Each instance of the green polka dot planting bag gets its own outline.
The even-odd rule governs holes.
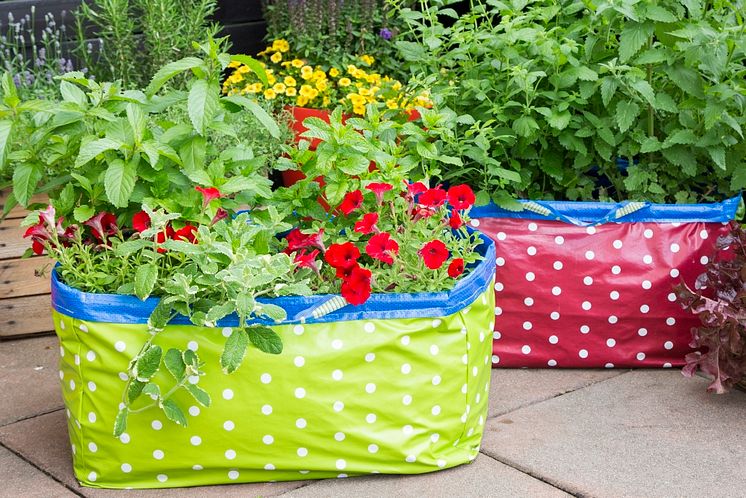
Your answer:
[[[449,292],[410,294],[374,294],[363,306],[349,306],[324,314],[318,312],[331,296],[283,297],[267,301],[284,307],[290,319],[272,327],[286,345],[280,355],[268,355],[250,348],[240,370],[229,376],[220,371],[220,357],[225,341],[239,321],[228,317],[213,328],[194,326],[180,316],[170,322],[165,332],[153,340],[163,351],[187,348],[198,353],[206,376],[189,378],[189,382],[213,394],[209,408],[199,404],[182,388],[172,396],[186,411],[183,425],[169,422],[162,411],[150,410],[131,417],[119,438],[112,436],[131,358],[149,338],[147,321],[158,299],[142,301],[133,296],[83,293],[52,278],[54,321],[61,344],[60,379],[67,412],[75,475],[84,486],[112,488],[157,488],[260,481],[343,477],[375,473],[390,474],[425,473],[469,462],[478,454],[487,412],[494,300],[492,288],[495,262],[494,244],[484,237],[478,250],[484,258]],[[158,371],[152,382],[167,385],[169,372]]]

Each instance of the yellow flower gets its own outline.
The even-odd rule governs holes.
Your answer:
[[[321,70],[315,70],[312,76],[314,80],[321,80],[326,79],[326,73],[325,73]]]
[[[365,97],[355,93],[351,93],[347,95],[347,99],[351,101],[354,106],[362,106],[364,105],[366,101]]]
[[[275,83],[272,88],[277,94],[281,94],[285,92],[286,91],[286,87],[284,83]]]
[[[291,65],[295,68],[299,68],[303,67],[304,63],[302,60],[298,59],[294,59],[291,61]]]
[[[394,99],[390,99],[386,101],[386,104],[387,108],[392,109],[396,109],[398,108],[398,104],[396,100]]]
[[[289,51],[289,44],[286,40],[282,39],[275,39],[272,46],[273,49],[281,52],[285,52]]]
[[[397,81],[392,85],[392,89],[395,91],[397,91],[401,90],[402,86],[402,84],[398,81]]]
[[[347,68],[347,72],[351,74],[358,70],[356,66],[354,65],[348,65]]]
[[[249,67],[244,65],[243,65],[238,68],[238,72],[244,74],[248,73],[251,71]]]
[[[356,114],[360,115],[364,115],[365,113],[365,107],[362,105],[354,105],[353,108],[353,112]]]
[[[285,94],[290,97],[296,96],[297,95],[297,91],[295,87],[290,87],[286,88]]]
[[[236,61],[231,61],[228,65],[227,67],[230,68],[236,68],[240,66],[241,64],[240,62]]]
[[[332,67],[329,71],[329,75],[332,77],[337,77],[340,73],[338,69],[334,67]]]
[[[263,94],[265,98],[270,100],[275,99],[277,95],[273,89],[268,89],[264,91]]]
[[[308,99],[313,98],[312,95],[315,90],[309,85],[305,84],[301,86],[299,91],[300,95]]]
[[[371,92],[370,89],[366,88],[360,88],[359,90],[359,94],[365,97],[371,96]]]
[[[324,96],[323,100],[323,104],[321,104],[325,107],[328,107],[331,102],[331,100],[328,96]]]
[[[319,94],[318,90],[312,88],[310,93],[309,94],[309,100],[312,100],[316,98]]]
[[[305,106],[308,102],[308,98],[302,95],[296,99],[296,105],[301,107]]]
[[[291,76],[286,76],[284,79],[285,86],[292,87],[296,86],[297,83],[295,79]]]
[[[326,80],[321,80],[316,82],[316,88],[321,92],[323,92],[327,90],[328,88],[328,84]]]
[[[339,78],[338,85],[342,87],[346,87],[350,85],[351,84],[351,80],[348,78],[344,77],[340,79]]]
[[[278,62],[282,61],[282,56],[280,52],[277,52],[271,56],[270,59],[271,61],[275,63],[280,63]]]
[[[258,92],[262,91],[263,87],[263,85],[261,82],[257,82],[253,84],[254,93],[255,92],[259,93]]]
[[[359,57],[361,61],[362,61],[369,66],[373,65],[375,61],[375,60],[372,56],[368,55],[363,55]]]
[[[267,78],[269,85],[274,85],[274,84],[276,81],[276,77],[272,73],[268,71],[267,74]]]

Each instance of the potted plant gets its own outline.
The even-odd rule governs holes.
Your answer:
[[[436,107],[448,107],[457,114],[459,140],[446,153],[460,157],[465,167],[444,172],[443,180],[470,183],[477,189],[478,204],[495,204],[474,215],[475,222],[498,243],[498,308],[495,351],[500,366],[618,367],[683,365],[692,319],[677,306],[669,285],[680,275],[691,285],[728,221],[734,218],[745,169],[743,64],[745,60],[743,18],[729,5],[677,2],[550,2],[538,0],[485,5],[474,1],[470,12],[449,25],[441,22],[448,7],[429,5],[421,15],[404,8],[399,14],[411,27],[400,34],[399,47],[413,73],[439,74],[430,83]]]
[[[256,108],[237,96],[221,97],[212,75],[230,60],[205,43],[205,58],[180,60],[161,68],[145,92],[126,92],[73,75],[61,83],[74,85],[83,95],[77,105],[102,103],[95,115],[123,112],[92,139],[81,133],[67,141],[70,168],[86,163],[94,179],[75,173],[72,217],[61,217],[53,204],[26,219],[28,239],[59,261],[51,280],[55,328],[61,340],[60,379],[67,410],[76,477],[85,485],[99,487],[167,487],[222,483],[336,477],[373,473],[420,473],[469,462],[476,456],[487,416],[494,244],[464,226],[475,197],[466,185],[445,189],[404,181],[411,167],[358,172],[342,186],[332,176],[325,181],[335,217],[317,208],[318,183],[301,196],[298,186],[266,193],[252,175],[256,164],[238,137],[232,148],[213,145],[231,111]],[[138,169],[131,195],[114,196],[107,169],[138,149],[157,151],[172,178],[186,177],[174,189],[158,196],[148,168]],[[189,77],[187,94],[161,90],[169,79],[185,72]],[[80,207],[93,205],[95,212],[81,222]],[[46,112],[52,124],[67,103]],[[133,140],[114,147],[115,131]],[[380,159],[383,151],[373,143],[367,150]],[[188,107],[182,122],[176,120],[181,106]],[[330,163],[308,160],[324,168]]]

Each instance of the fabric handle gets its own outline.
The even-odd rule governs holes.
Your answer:
[[[530,201],[522,204],[524,209],[533,213],[560,221],[575,225],[584,227],[600,225],[618,220],[642,209],[649,207],[651,203],[647,202],[627,202],[621,203],[614,207],[605,215],[593,221],[583,221],[574,217],[564,214],[559,211],[552,205],[541,204],[534,201]]]

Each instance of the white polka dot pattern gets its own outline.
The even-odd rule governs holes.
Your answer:
[[[510,218],[480,218],[480,230],[494,238],[500,233],[501,242],[497,246],[497,257],[502,260],[496,271],[496,280],[501,283],[495,297],[500,313],[495,313],[492,366],[497,368],[536,367],[585,367],[608,368],[681,366],[689,349],[690,329],[699,323],[696,317],[681,309],[672,288],[683,280],[691,285],[710,260],[716,238],[728,231],[721,223],[610,223],[592,227],[580,227],[561,222]]]

